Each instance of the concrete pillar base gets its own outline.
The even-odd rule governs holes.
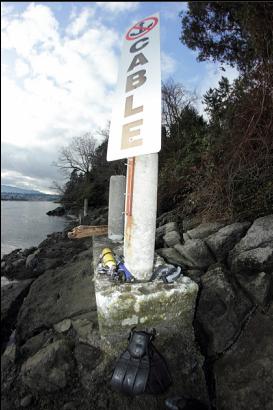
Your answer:
[[[139,330],[155,328],[157,333],[155,345],[167,360],[174,382],[173,386],[169,392],[173,391],[173,395],[186,394],[207,402],[208,398],[204,374],[202,368],[204,359],[196,346],[192,324],[194,317],[196,299],[198,291],[198,285],[189,278],[183,276],[176,282],[172,284],[165,284],[161,281],[122,284],[113,282],[105,275],[98,274],[96,269],[101,251],[105,247],[109,247],[117,254],[121,255],[123,251],[123,242],[114,243],[105,237],[93,237],[93,257],[95,277],[95,286],[99,328],[103,346],[106,353],[118,357],[127,345],[127,339],[131,328],[136,325]]]

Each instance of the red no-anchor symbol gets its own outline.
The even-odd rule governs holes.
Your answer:
[[[156,26],[158,22],[158,18],[156,17],[148,17],[138,22],[132,27],[129,29],[126,35],[126,39],[129,40],[134,40],[139,38],[145,35]]]

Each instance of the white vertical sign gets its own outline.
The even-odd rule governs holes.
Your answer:
[[[109,161],[152,153],[160,152],[161,146],[161,81],[160,58],[160,44],[159,13],[143,19],[129,28],[124,36],[117,88],[112,114],[107,155],[107,160]]]

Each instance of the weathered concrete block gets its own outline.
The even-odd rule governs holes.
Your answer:
[[[155,328],[157,332],[156,345],[166,358],[175,382],[174,392],[194,394],[202,400],[207,401],[207,394],[205,380],[202,368],[203,364],[203,359],[195,343],[192,324],[194,317],[196,299],[198,291],[198,285],[189,278],[181,276],[177,282],[170,284],[165,284],[159,280],[150,282],[127,283],[123,284],[112,282],[107,275],[101,275],[97,273],[96,269],[101,251],[104,247],[109,247],[117,254],[122,254],[122,243],[115,244],[104,237],[93,238],[93,256],[95,276],[95,287],[99,326],[100,333],[103,343],[103,349],[109,354],[117,357],[127,345],[127,338],[132,327],[136,325],[138,329]]]
[[[181,320],[181,316],[189,322],[193,316],[195,300],[197,293],[197,285],[187,277],[183,277],[180,281],[174,284],[167,285],[154,281],[147,284],[140,283],[134,284],[126,284],[105,286],[96,284],[97,291],[96,296],[98,310],[99,324],[101,335],[110,341],[122,338],[129,333],[132,326],[137,325],[160,328],[161,333],[167,334],[172,331],[177,332],[177,326],[184,328],[184,324]]]
[[[198,286],[190,278],[182,276],[180,280],[172,284],[167,285],[158,281],[122,284],[111,281],[107,275],[101,275],[95,272],[95,286],[100,332],[102,337],[106,339],[110,345],[126,338],[132,326],[139,325],[146,327],[155,327],[163,334],[169,334],[169,332],[178,331],[178,327],[183,328],[186,322],[192,324],[195,307],[195,302],[198,290]],[[95,269],[102,249],[107,246],[114,249],[114,244],[99,238],[94,238],[94,256]],[[119,244],[119,249],[114,251],[119,254],[121,248],[121,244]]]

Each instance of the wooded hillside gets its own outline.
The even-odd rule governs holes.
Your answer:
[[[207,119],[200,115],[195,107],[195,99],[181,84],[177,84],[170,80],[162,85],[163,110],[162,115],[162,147],[159,158],[158,214],[177,208],[186,216],[198,214],[204,220],[226,219],[231,220],[240,220],[253,219],[272,212],[273,202],[273,115],[272,111],[273,61],[273,2],[190,2],[188,11],[181,13],[181,41],[190,48],[198,51],[199,61],[210,60],[237,67],[239,77],[231,84],[224,74],[217,87],[208,91],[203,97]],[[83,199],[87,196],[90,206],[107,205],[109,178],[115,174],[126,174],[125,160],[110,162],[106,162],[107,129],[104,133],[104,141],[98,146],[91,134],[75,138],[74,143],[62,151],[59,165],[70,170],[70,178],[63,190],[62,202],[68,206],[82,207]],[[77,161],[70,161],[73,153],[77,156]]]

